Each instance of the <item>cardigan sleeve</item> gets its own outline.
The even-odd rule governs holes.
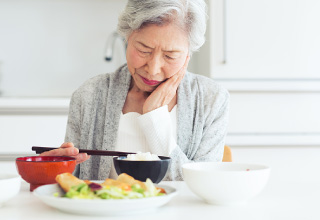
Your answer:
[[[229,96],[228,93],[222,96],[218,106],[217,102],[213,102],[211,106],[207,106],[205,113],[208,115],[200,128],[202,135],[197,146],[193,146],[194,153],[192,157],[188,157],[177,144],[175,138],[173,137],[172,126],[167,106],[164,106],[150,112],[139,117],[139,123],[145,135],[148,144],[152,153],[163,156],[170,156],[172,160],[167,175],[164,180],[183,180],[182,164],[191,162],[212,161],[217,162],[222,161],[226,132],[227,134],[227,128],[229,105]]]
[[[199,162],[221,162],[223,157],[224,148],[227,131],[228,118],[229,114],[229,95],[227,92],[223,97],[223,102],[217,105],[213,105],[206,110],[208,115],[202,127],[197,129],[202,129],[202,136],[196,138],[199,138],[199,140],[195,146],[192,146],[193,153],[192,156],[187,156],[180,148],[176,148],[171,154],[172,161],[171,168],[168,173],[165,180],[183,180],[182,166],[184,163]],[[211,113],[216,111],[216,114]],[[191,146],[187,146],[188,148]]]
[[[81,131],[80,119],[81,119],[80,95],[78,92],[74,92],[71,98],[69,108],[69,112],[65,137],[65,142],[71,142],[73,143],[75,147],[79,148],[80,143]],[[79,177],[79,165],[77,165],[75,169],[73,174],[78,177]]]

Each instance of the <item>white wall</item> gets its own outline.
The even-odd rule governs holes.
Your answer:
[[[118,14],[124,7],[127,1],[111,0],[0,0],[0,90],[3,96],[34,97],[47,97],[70,96],[73,91],[88,78],[98,74],[113,71],[125,62],[124,51],[121,47],[121,43],[118,42],[114,60],[109,63],[104,60],[104,51],[108,35],[116,29]]]
[[[317,61],[320,53],[320,45],[318,39],[320,35],[319,29],[310,24],[318,21],[320,17],[316,12],[320,5],[317,0],[295,0],[291,1],[285,0],[259,1],[251,0],[239,1],[209,0],[209,20],[206,43],[199,52],[194,55],[190,69],[195,72],[211,77],[229,90],[231,96],[230,103],[230,117],[229,130],[226,142],[231,146],[302,146],[320,146],[320,69]]]

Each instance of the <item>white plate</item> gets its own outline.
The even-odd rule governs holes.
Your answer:
[[[58,192],[60,196],[64,194],[62,190],[57,183],[48,185],[41,186],[34,190],[33,193],[36,196],[46,204],[50,206],[65,212],[76,214],[93,215],[118,215],[138,213],[149,211],[156,208],[166,204],[177,194],[177,190],[171,187],[162,185],[157,185],[155,186],[163,188],[166,190],[167,194],[163,196],[154,197],[137,199],[106,200],[97,199],[95,200],[79,199],[73,199],[60,197],[56,197],[52,194]]]

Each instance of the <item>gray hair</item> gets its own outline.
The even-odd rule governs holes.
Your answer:
[[[205,36],[207,16],[207,8],[204,0],[129,0],[123,12],[120,14],[118,24],[118,33],[127,40],[131,33],[142,28],[148,24],[152,24],[163,25],[172,22],[176,23],[188,33],[189,45],[189,52],[191,53],[198,50],[205,42]]]

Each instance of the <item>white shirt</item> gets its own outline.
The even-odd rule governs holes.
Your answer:
[[[167,105],[147,113],[143,115],[135,112],[131,112],[124,114],[121,113],[119,124],[119,126],[115,148],[115,151],[136,152],[149,152],[155,154],[159,156],[169,156],[172,151],[176,146],[177,134],[177,105],[175,105],[171,112],[168,111],[168,107]],[[158,140],[161,140],[162,133],[166,133],[168,132],[172,133],[170,140],[166,140],[165,142],[169,141],[170,144]],[[118,175],[117,174],[112,163],[112,168],[109,177],[110,178],[116,179]],[[154,123],[150,123],[151,120]],[[155,138],[156,135],[159,138]],[[150,141],[151,138],[154,141]],[[167,133],[164,137],[168,135]]]

